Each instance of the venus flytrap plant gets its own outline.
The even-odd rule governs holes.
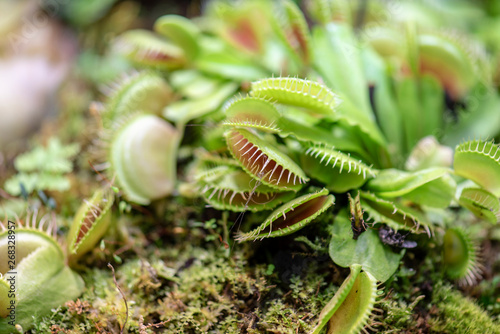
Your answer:
[[[309,180],[300,167],[286,155],[281,152],[278,148],[247,130],[239,129],[235,129],[227,132],[225,136],[231,153],[237,161],[239,161],[243,169],[251,175],[257,180],[268,186],[278,189],[297,191]]]
[[[140,113],[135,115],[125,117],[113,124],[113,128],[106,133],[105,143],[106,155],[103,159],[107,159],[110,165],[109,175],[114,178],[126,197],[132,202],[143,204],[148,204],[152,200],[171,194],[175,186],[176,174],[176,158],[179,135],[177,130],[165,120],[153,115]],[[139,179],[138,175],[143,175]]]
[[[75,216],[69,232],[67,238],[69,262],[73,264],[83,255],[94,248],[98,241],[104,234],[108,228],[111,222],[111,207],[114,201],[114,196],[111,190],[106,188],[97,190],[90,200],[85,200],[77,212]]]
[[[151,71],[144,71],[135,73],[123,77],[119,82],[112,84],[110,88],[106,91],[107,98],[105,107],[101,115],[103,126],[107,128],[112,126],[113,122],[121,117],[135,113],[139,110],[143,110],[160,116],[164,108],[173,98],[171,88],[163,78],[158,74]]]
[[[421,139],[411,152],[405,163],[405,169],[411,171],[421,170],[432,167],[451,167],[453,159],[453,149],[449,147],[439,144],[435,137],[429,136]]]
[[[79,296],[83,291],[84,283],[80,276],[71,270],[67,265],[67,260],[62,247],[56,239],[56,220],[47,221],[49,217],[45,216],[38,223],[36,213],[27,217],[25,222],[17,221],[17,227],[15,232],[16,250],[16,267],[12,270],[16,272],[15,323],[21,326],[25,331],[33,327],[33,316],[42,316],[50,313],[51,309]],[[8,239],[9,234],[5,223],[0,224],[0,250],[1,254],[7,254]],[[7,333],[15,331],[14,327],[9,324],[10,319],[2,312],[0,319],[0,332]],[[10,303],[10,299],[7,294],[5,277],[3,277],[0,284],[0,305],[6,301]],[[0,273],[5,276],[10,269],[6,260],[0,263]]]
[[[463,143],[457,146],[455,150],[453,165],[456,174],[469,179],[473,181],[496,196],[500,196],[500,146],[491,141],[477,140],[471,140]]]
[[[443,240],[443,260],[445,267],[446,273],[450,278],[458,280],[459,285],[463,286],[467,285],[471,286],[476,284],[481,278],[484,267],[480,262],[481,258],[479,254],[479,249],[464,230],[459,228],[449,228],[444,235]]]
[[[281,206],[271,213],[259,227],[252,231],[245,233],[238,233],[236,240],[240,241],[254,240],[272,237],[282,236],[293,233],[304,227],[311,222],[318,216],[327,210],[330,206],[334,204],[334,199],[333,195],[328,195],[328,190],[324,189],[314,193],[308,194],[298,197],[287,203]]]
[[[229,101],[224,108],[226,118],[221,124],[230,128],[253,128],[264,132],[279,133],[283,130],[279,127],[281,116],[277,108],[271,103],[264,99],[252,97],[245,97]]]
[[[267,23],[266,17],[268,8],[264,1],[244,2],[233,4],[222,1],[213,1],[208,9],[208,15],[216,18],[211,22],[214,26],[213,29],[236,50],[252,55],[260,54],[264,52],[265,33],[269,31],[270,27]]]
[[[484,219],[492,223],[500,223],[500,201],[498,197],[487,191],[483,189],[477,188],[466,188],[462,190],[460,195],[459,202],[460,205],[468,209],[480,218]]]
[[[352,158],[349,154],[345,154],[339,151],[325,147],[317,146],[312,146],[306,150],[301,160],[305,170],[311,177],[320,181],[327,185],[327,188],[334,192],[342,193],[352,189],[358,188],[367,182],[369,178],[375,177],[377,171],[368,166],[359,159]]]
[[[207,170],[202,174],[198,174],[198,184],[202,195],[207,202],[216,209],[223,210],[228,210],[240,212],[248,210],[255,211],[268,210],[273,208],[284,201],[290,200],[293,196],[293,192],[277,192],[273,188],[260,184],[241,169],[232,167],[222,166],[218,171],[217,168]]]
[[[318,324],[310,334],[318,334],[327,325],[327,334],[341,334],[360,333],[368,323],[374,309],[374,305],[376,301],[377,291],[376,279],[367,272],[361,272],[361,266],[357,265],[352,265],[350,274],[346,279],[335,295],[324,308],[319,316],[319,320]]]
[[[304,108],[308,112],[322,116],[332,116],[337,106],[341,103],[341,99],[326,86],[313,81],[296,78],[286,78],[281,77],[277,78],[270,78],[252,82],[250,94],[253,96],[268,98],[279,103],[287,105],[291,105]]]
[[[190,20],[184,17],[176,15],[164,15],[156,20],[154,26],[154,30],[174,43],[183,49],[188,60],[191,61],[195,60],[198,56],[200,52],[200,47],[198,41],[199,34],[200,32],[197,26]]]
[[[278,14],[274,15],[273,26],[274,30],[278,36],[290,50],[299,60],[302,64],[307,65],[309,64],[311,56],[310,43],[311,38],[305,17],[301,10],[294,2],[287,0],[288,1],[283,1],[275,6],[277,8]]]
[[[98,189],[89,201],[85,200],[76,215],[65,243],[56,238],[56,219],[54,213],[50,218],[47,214],[37,221],[37,211],[23,221],[17,219],[15,233],[10,235],[7,222],[0,224],[0,251],[7,253],[7,245],[12,245],[9,241],[15,240],[16,254],[15,261],[17,266],[13,268],[8,267],[7,261],[0,263],[0,272],[4,278],[0,277],[0,297],[2,309],[7,309],[5,302],[10,303],[10,286],[6,280],[8,271],[16,272],[15,318],[15,324],[21,326],[25,331],[33,327],[33,316],[40,317],[47,315],[53,308],[79,296],[84,288],[83,280],[68,266],[75,267],[78,259],[87,252],[91,250],[106,231],[110,222],[111,207],[113,203],[113,195],[110,188]],[[0,332],[6,332],[14,330],[11,326],[11,318],[7,318],[7,314],[1,313],[0,318]]]
[[[122,54],[130,61],[137,66],[156,69],[169,70],[177,69],[186,66],[187,62],[187,56],[182,48],[170,42],[163,39],[150,31],[142,30],[132,30],[125,33],[118,38],[115,43],[115,48],[116,52]]]
[[[430,73],[439,80],[442,86],[449,93],[452,98],[456,100],[464,97],[467,92],[478,81],[478,70],[475,65],[476,63],[474,57],[471,52],[465,49],[466,42],[455,37],[443,34],[421,33],[416,42],[418,46],[419,72],[423,74]]]
[[[395,31],[390,40],[372,39],[370,44],[361,48],[351,26],[351,11],[348,2],[312,1],[313,16],[322,24],[309,29],[299,8],[289,0],[276,5],[278,16],[267,25],[272,8],[267,2],[211,3],[208,16],[195,22],[174,16],[161,17],[155,24],[155,31],[166,39],[145,31],[133,31],[122,35],[117,43],[129,59],[139,67],[156,68],[158,73],[142,72],[124,83],[111,98],[103,115],[111,177],[115,177],[127,200],[144,205],[173,193],[176,177],[176,160],[181,134],[194,119],[197,125],[218,125],[205,130],[205,137],[186,138],[186,157],[193,146],[200,145],[211,152],[195,156],[194,167],[188,173],[189,183],[212,208],[237,212],[273,210],[259,226],[248,232],[238,231],[235,239],[241,242],[283,236],[296,232],[332,207],[336,198],[351,203],[350,217],[342,208],[334,208],[335,222],[331,225],[330,256],[337,265],[351,269],[351,274],[321,314],[314,334],[329,323],[328,333],[354,333],[362,331],[374,309],[377,281],[386,282],[398,269],[404,250],[395,250],[384,244],[391,236],[402,236],[399,232],[436,234],[432,210],[443,210],[455,201],[491,223],[499,220],[499,150],[496,144],[479,140],[457,146],[452,170],[450,150],[433,141],[429,146],[424,138],[444,125],[445,93],[456,99],[464,99],[478,80],[472,60],[461,47],[442,36],[409,25],[404,35]],[[76,259],[92,246],[105,228],[111,199],[104,203],[102,193],[92,200],[99,202],[85,208],[71,232],[72,256]],[[444,239],[444,259],[451,277],[473,282],[479,271],[463,258],[472,259],[474,253],[460,234],[449,229]],[[480,188],[466,188],[456,197],[456,175],[473,180]],[[393,53],[386,53],[385,46],[404,45]],[[390,244],[402,248],[416,243],[403,241]],[[230,99],[238,90],[250,95]],[[89,239],[80,238],[82,230],[93,234]],[[286,76],[297,74],[314,80]],[[333,6],[346,7],[337,13]],[[176,124],[175,130],[164,118]],[[181,96],[180,100],[172,101],[172,96]]]

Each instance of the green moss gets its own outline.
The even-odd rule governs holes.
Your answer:
[[[114,264],[118,284],[126,295],[129,311],[127,326],[129,333],[153,332],[153,327],[146,324],[159,324],[157,329],[175,333],[237,333],[245,329],[248,333],[278,332],[287,333],[306,332],[310,330],[323,306],[334,293],[335,285],[328,283],[330,274],[313,261],[308,261],[301,276],[295,275],[286,283],[282,281],[277,270],[269,270],[269,264],[249,264],[246,258],[248,251],[243,248],[234,248],[228,257],[225,248],[208,244],[203,248],[183,243],[160,249],[153,247],[146,249],[149,258],[124,257],[124,265]],[[111,271],[104,267],[85,271],[84,278],[88,288],[77,302],[70,302],[56,310],[51,316],[38,320],[34,333],[56,330],[70,333],[110,331],[118,330],[125,320],[125,304],[113,281]]]
[[[405,329],[416,328],[417,326],[417,322],[414,316],[414,309],[424,296],[422,295],[415,298],[409,305],[404,299],[394,299],[390,298],[382,300],[380,307],[384,312],[380,318],[380,322],[377,327],[377,332],[384,333],[395,333],[404,331]]]
[[[500,333],[500,323],[493,321],[488,314],[469,298],[465,297],[458,291],[454,290],[451,286],[443,285],[437,285],[434,290],[431,309],[430,311],[431,317],[428,321],[430,325],[432,333],[470,333],[468,334]]]

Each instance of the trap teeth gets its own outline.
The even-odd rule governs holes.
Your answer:
[[[297,78],[282,77],[278,78],[268,78],[253,82],[251,88],[250,94],[257,97],[270,98],[278,103],[304,108],[306,111],[316,115],[325,116],[333,116],[336,108],[341,102],[340,98],[327,87],[319,83],[313,81]]]
[[[251,97],[243,97],[229,102],[224,109],[227,118],[223,121],[223,125],[231,127],[253,128],[261,131],[275,133],[281,132],[278,126],[281,116],[275,106],[270,102],[261,98]]]
[[[243,129],[233,129],[225,133],[226,140],[229,150],[235,159],[240,163],[241,167],[255,179],[270,187],[280,190],[290,190],[297,191],[309,180],[300,167],[289,157],[273,145],[247,130]]]

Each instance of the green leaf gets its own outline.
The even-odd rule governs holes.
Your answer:
[[[375,179],[370,180],[366,185],[366,189],[377,194],[377,196],[386,197],[395,197],[404,195],[418,188],[451,172],[451,170],[447,168],[436,167],[414,172],[407,172],[395,169],[391,169],[381,170]]]
[[[498,94],[489,93],[489,87],[479,83],[473,90],[474,94],[468,101],[466,110],[459,110],[458,117],[458,122],[450,122],[445,128],[442,137],[442,142],[447,145],[453,147],[461,143],[466,138],[491,138],[497,136],[500,131],[498,124],[500,124],[500,98]]]
[[[442,129],[444,104],[444,91],[438,80],[429,75],[423,75],[420,79],[419,83],[420,93],[419,91],[420,97],[422,128],[422,132],[420,136],[424,136],[433,135],[437,130]]]
[[[292,136],[296,138],[304,144],[309,143],[320,144],[328,146],[344,152],[356,153],[360,156],[368,159],[364,147],[359,142],[353,141],[344,131],[337,135],[333,133],[335,131],[329,131],[320,127],[310,124],[304,119],[300,119],[297,115],[293,115],[294,119],[290,119],[290,111],[294,109],[287,108],[281,113],[286,114],[286,117],[281,117],[278,124],[280,130],[279,135],[284,138],[288,136]],[[306,115],[303,111],[302,115]]]
[[[21,183],[24,188],[28,194],[32,193],[36,188],[37,181],[38,177],[36,174],[18,173],[7,180],[4,185],[4,189],[10,194],[14,196],[19,196],[21,193]]]
[[[157,19],[154,26],[155,31],[169,39],[175,44],[183,49],[187,58],[191,60],[195,59],[198,55],[199,51],[199,46],[197,42],[199,31],[198,27],[190,20],[182,16],[176,15],[164,15]]]
[[[183,100],[172,103],[165,108],[162,115],[169,120],[178,123],[186,123],[191,120],[208,114],[214,111],[221,106],[224,101],[232,94],[235,92],[238,86],[236,83],[229,82],[219,86],[212,94],[202,98],[194,100]]]
[[[450,175],[446,174],[439,178],[424,184],[403,196],[404,198],[419,204],[437,208],[445,208],[449,206],[455,195],[456,189],[456,183]]]
[[[224,50],[219,53],[211,53],[204,56],[197,60],[196,65],[197,68],[204,72],[215,76],[238,81],[246,81],[255,80],[260,78],[269,76],[269,73],[255,63],[242,57],[238,57],[232,54],[231,51]]]
[[[381,242],[376,231],[372,229],[367,230],[359,236],[357,240],[354,240],[350,222],[345,213],[337,215],[331,231],[332,235],[329,248],[329,252],[330,256],[335,263],[342,267],[350,267],[354,265],[361,265],[362,269],[370,273],[379,281],[384,282],[392,276],[399,267],[399,262],[405,252],[395,253],[387,246]]]
[[[32,151],[21,155],[17,157],[14,163],[17,170],[22,172],[43,171],[57,173],[67,173],[72,171],[72,165],[70,159],[80,151],[79,144],[62,145],[58,138],[53,137],[49,141],[47,147],[39,146],[35,147]]]
[[[365,116],[373,117],[371,110],[368,96],[367,83],[362,70],[362,64],[359,52],[358,43],[350,27],[346,24],[329,23],[324,27],[316,27],[313,31],[314,66],[322,76],[329,87],[345,94],[347,99],[352,100],[356,107],[360,109]]]
[[[400,110],[398,108],[388,73],[388,67],[382,59],[373,50],[366,48],[362,53],[367,80],[373,85],[374,93],[373,99],[375,112],[382,131],[390,146],[388,148],[391,153],[396,154],[402,154],[404,141],[403,138],[404,133]]]
[[[49,12],[54,9],[50,6],[55,6],[55,10],[59,11],[61,4],[63,14],[67,20],[78,26],[85,26],[94,23],[105,16],[110,10],[117,0],[75,0],[71,1],[52,4],[47,3]]]
[[[203,98],[213,94],[218,90],[220,86],[224,84],[224,80],[219,78],[209,77],[196,70],[189,69],[187,70],[179,70],[171,74],[169,82],[175,89],[179,93],[185,98],[194,100]]]
[[[415,146],[419,139],[423,137],[422,121],[423,117],[420,106],[420,98],[418,92],[418,83],[414,77],[407,77],[402,79],[396,83],[396,95],[399,112],[401,113],[405,138],[405,152],[409,152]]]

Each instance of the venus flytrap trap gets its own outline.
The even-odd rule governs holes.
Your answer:
[[[111,127],[114,122],[121,117],[135,113],[139,110],[143,110],[157,115],[161,115],[163,109],[173,98],[172,93],[172,89],[164,79],[158,74],[151,71],[142,71],[125,76],[118,82],[113,84],[106,92],[107,98],[102,115],[103,127]]]
[[[311,194],[307,194],[296,198],[289,202],[281,206],[271,213],[259,227],[252,231],[245,233],[239,233],[235,239],[239,241],[255,240],[260,239],[287,235],[295,232],[309,224],[318,216],[327,210],[330,206],[334,204],[334,199],[333,195],[328,195],[328,190],[325,189]]]
[[[250,93],[252,96],[269,98],[281,104],[290,105],[304,108],[311,113],[316,113],[322,116],[333,116],[336,107],[341,103],[341,99],[326,86],[313,81],[296,78],[286,78],[280,77],[278,78],[270,78],[257,81],[252,83]]]
[[[363,200],[363,209],[367,212],[369,219],[376,223],[384,223],[396,230],[408,230],[417,233],[426,232],[429,236],[431,233],[430,229],[431,225],[425,214],[421,211],[405,205],[399,201],[394,200],[392,201],[381,198],[369,192],[360,192],[360,195]]]
[[[477,140],[473,140],[464,142],[456,147],[453,163],[453,167],[456,174],[464,177],[473,181],[496,196],[500,196],[500,146],[491,141]]]
[[[175,185],[176,175],[176,165],[175,160],[179,138],[178,131],[172,125],[161,118],[150,114],[138,113],[131,116],[126,116],[115,122],[111,129],[106,130],[104,136],[105,156],[101,158],[109,163],[110,167],[108,173],[111,178],[115,178],[126,198],[133,202],[141,204],[148,204],[152,200],[161,198],[172,193]],[[140,179],[136,178],[139,174],[143,175]]]
[[[237,4],[221,1],[212,2],[208,10],[208,15],[216,19],[210,23],[214,25],[213,29],[226,41],[235,49],[244,53],[251,55],[261,54],[264,50],[265,33],[269,30],[270,26],[267,23],[266,17],[268,8],[264,1],[244,2]],[[265,24],[258,24],[263,21]]]
[[[253,211],[269,210],[273,208],[278,204],[284,201],[291,199],[293,192],[276,192],[276,190],[263,184],[259,184],[246,173],[238,167],[221,166],[205,170],[203,173],[199,173],[197,182],[204,199],[212,206],[219,210],[227,210],[241,212],[248,210]]]
[[[92,198],[84,201],[75,216],[69,232],[67,238],[69,262],[73,264],[83,255],[93,249],[99,240],[104,234],[108,228],[111,222],[111,210],[114,200],[114,195],[110,189],[99,189],[94,194]]]
[[[298,191],[304,183],[309,180],[301,169],[295,162],[273,145],[249,131],[242,129],[229,130],[225,135],[230,151],[236,160],[240,162],[242,168],[256,179],[266,185],[277,189]]]
[[[279,126],[281,115],[276,107],[268,101],[260,98],[250,97],[245,97],[232,100],[224,107],[226,117],[222,124],[227,127],[232,128],[244,127],[253,128],[264,132],[279,133],[282,131]]]
[[[487,191],[483,189],[477,188],[464,188],[460,194],[459,203],[462,207],[466,208],[472,212],[477,216],[482,219],[486,220],[494,224],[496,223],[500,223],[500,201],[498,197]]]
[[[157,19],[154,26],[154,30],[174,43],[179,46],[184,50],[185,54],[189,61],[193,61],[198,57],[200,50],[200,46],[198,45],[199,29],[192,21],[184,17],[176,15],[164,15]]]
[[[15,323],[21,326],[25,331],[33,327],[33,316],[43,316],[49,314],[51,309],[79,296],[84,288],[84,283],[80,276],[68,267],[66,257],[62,247],[56,238],[56,224],[55,220],[48,221],[48,216],[44,216],[38,223],[36,213],[27,217],[25,222],[17,221],[16,236],[16,267],[12,270],[16,272]],[[0,224],[0,254],[7,254],[8,231],[5,223]],[[15,329],[9,323],[10,319],[3,313],[0,319],[0,332],[5,333],[11,332]],[[10,300],[5,289],[5,278],[1,278],[0,290],[2,303]],[[11,269],[7,267],[7,261],[0,263],[0,272],[3,276]]]
[[[0,263],[0,272],[4,277],[8,271],[16,271],[15,323],[25,330],[33,328],[33,316],[38,318],[48,315],[54,307],[58,307],[80,295],[84,289],[84,283],[80,276],[71,269],[78,266],[77,261],[83,255],[94,248],[109,226],[111,221],[111,208],[114,196],[108,187],[96,191],[91,199],[84,201],[75,216],[70,230],[64,242],[56,235],[57,225],[55,213],[47,214],[38,220],[37,211],[23,219],[16,218],[15,239],[15,258],[16,266],[12,268],[8,267],[6,262]],[[7,245],[11,245],[12,236],[6,222],[0,225],[0,251],[7,253]],[[0,332],[7,332],[14,329],[10,325],[12,319],[1,313],[0,318]],[[3,277],[0,283],[0,291],[2,303],[10,301],[5,287],[9,287]]]
[[[352,158],[349,154],[345,154],[335,149],[316,145],[307,149],[301,158],[301,161],[306,171],[312,177],[326,184],[327,188],[334,192],[341,193],[349,190],[358,188],[367,182],[368,179],[376,176],[376,171],[361,161],[363,160]]]
[[[477,68],[477,61],[480,57],[465,48],[472,43],[467,43],[464,39],[460,40],[459,36],[453,36],[441,33],[421,33],[416,42],[418,46],[419,72],[423,74],[429,73],[435,77],[440,81],[441,85],[454,100],[462,99],[477,81],[483,79],[478,75],[481,75],[481,69]]]
[[[464,229],[456,228],[449,228],[444,235],[443,240],[443,260],[446,273],[450,278],[458,280],[458,284],[462,286],[473,286],[481,279],[484,268],[480,261],[481,261],[478,248]]]
[[[350,274],[346,279],[333,298],[327,304],[320,314],[318,324],[310,334],[318,334],[327,325],[327,334],[341,334],[360,333],[368,323],[373,311],[377,295],[377,290],[376,279],[367,272],[361,272],[361,266],[357,265],[352,265]]]
[[[275,20],[272,20],[274,30],[278,36],[290,50],[292,55],[293,53],[303,65],[308,65],[311,57],[310,43],[311,39],[305,16],[304,15],[298,6],[293,1],[283,1],[274,6],[277,8],[277,14],[274,15]]]
[[[439,144],[435,137],[429,136],[421,139],[414,148],[405,162],[405,169],[411,171],[422,170],[431,167],[451,167],[453,159],[453,149],[449,147]]]
[[[132,30],[125,33],[117,39],[115,46],[116,52],[122,54],[133,63],[140,66],[165,70],[170,70],[184,67],[187,62],[186,54],[182,48],[160,37],[149,31],[143,30]]]

